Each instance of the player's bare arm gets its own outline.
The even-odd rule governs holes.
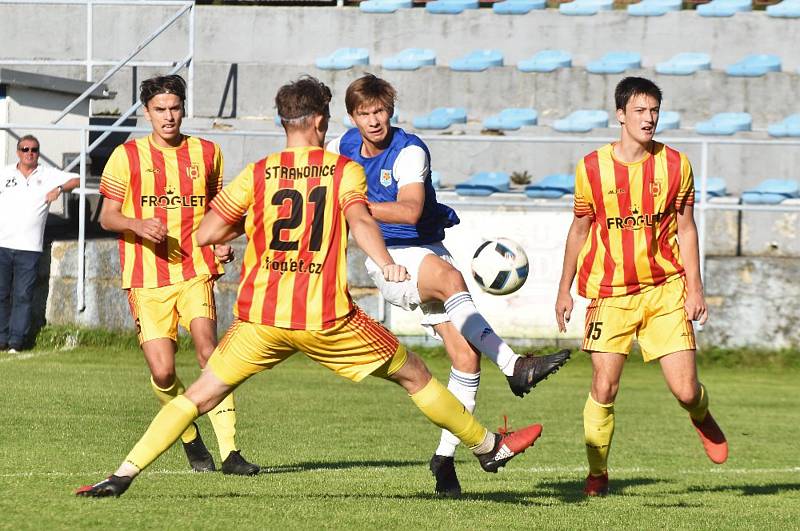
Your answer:
[[[590,216],[574,217],[567,238],[561,276],[555,309],[557,322],[560,332],[566,332],[566,324],[570,319],[574,304],[570,291],[576,271],[579,252],[590,232],[592,221]]]
[[[376,220],[384,223],[405,224],[416,224],[422,215],[425,198],[425,193],[424,184],[420,182],[410,183],[399,188],[396,202],[386,202],[370,203],[369,206],[371,214]]]
[[[209,210],[204,216],[197,230],[196,235],[197,241],[199,246],[216,245],[221,246],[244,233],[243,224],[244,219],[239,220],[236,224],[230,224],[213,210]]]
[[[383,237],[375,221],[364,204],[356,203],[347,208],[344,214],[353,237],[359,246],[375,263],[380,265],[385,279],[391,282],[401,282],[410,278],[405,267],[395,263],[385,246]]]
[[[133,232],[139,236],[155,243],[161,243],[165,238],[167,234],[167,228],[161,220],[156,218],[142,219],[137,219],[128,217],[122,214],[122,203],[107,198],[103,203],[100,216],[100,224],[105,230],[120,233],[128,231]]]
[[[685,308],[689,319],[697,321],[702,325],[707,321],[708,315],[707,305],[704,296],[699,261],[699,247],[697,230],[693,215],[693,206],[685,206],[677,213],[677,230],[680,253],[684,266],[687,293],[686,295]]]

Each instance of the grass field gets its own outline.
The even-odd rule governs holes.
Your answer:
[[[522,401],[510,394],[498,370],[485,363],[476,416],[493,429],[508,415],[512,426],[541,421],[545,430],[537,445],[496,475],[484,473],[465,449],[458,450],[458,469],[465,495],[460,501],[435,499],[427,463],[438,439],[438,431],[424,420],[399,387],[373,379],[355,385],[297,356],[270,374],[260,374],[237,391],[240,444],[246,457],[264,466],[265,472],[254,478],[189,473],[181,448],[173,447],[142,475],[121,499],[78,499],[71,494],[77,486],[99,480],[113,471],[157,411],[141,354],[134,348],[82,347],[67,351],[36,350],[20,355],[0,354],[3,404],[0,426],[0,528],[98,528],[235,529],[248,528],[396,528],[711,529],[800,529],[800,385],[800,369],[785,366],[737,368],[703,366],[700,373],[710,392],[713,412],[727,433],[731,447],[730,461],[719,467],[708,461],[684,411],[671,398],[656,366],[643,366],[639,357],[628,363],[617,403],[617,425],[610,465],[612,496],[586,500],[580,494],[586,472],[581,417],[591,369],[582,353]],[[179,371],[187,383],[198,373],[191,355],[179,354]],[[449,367],[441,355],[425,356],[434,374],[444,381]],[[200,419],[203,436],[216,456],[215,440],[207,419]]]

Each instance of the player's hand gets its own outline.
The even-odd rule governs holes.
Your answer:
[[[402,282],[411,278],[404,266],[397,264],[387,264],[382,267],[382,272],[385,280],[389,282]]]
[[[135,220],[132,230],[139,236],[155,243],[161,243],[165,238],[167,234],[167,229],[164,223],[159,218],[148,218],[150,219]]]
[[[57,187],[51,190],[47,193],[45,197],[47,204],[49,204],[57,200],[61,193],[61,188]]]
[[[570,320],[574,304],[573,298],[569,292],[564,293],[559,292],[557,299],[555,308],[557,324],[560,332],[567,332],[566,325]]]
[[[706,323],[708,316],[708,309],[702,292],[688,292],[686,298],[684,306],[688,318],[693,321],[697,321],[700,325],[704,325]]]
[[[221,263],[225,264],[233,261],[235,257],[233,248],[229,245],[216,245],[214,248],[214,253],[215,255]]]

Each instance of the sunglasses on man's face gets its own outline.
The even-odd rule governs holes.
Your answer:
[[[27,147],[23,147],[19,148],[19,151],[26,153],[28,152],[37,153],[39,152],[39,147],[31,147],[25,146]]]

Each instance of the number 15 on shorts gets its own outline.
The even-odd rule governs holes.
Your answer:
[[[587,328],[586,339],[597,340],[600,338],[603,322],[599,321],[593,321],[595,322],[590,322]]]

